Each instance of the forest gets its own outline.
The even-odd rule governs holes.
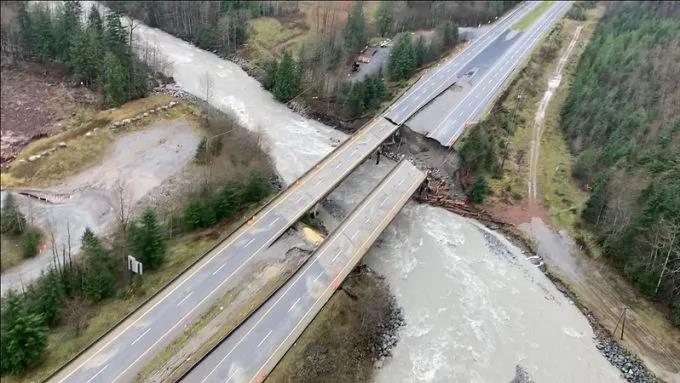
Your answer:
[[[581,216],[589,228],[597,234],[606,257],[626,274],[642,291],[653,299],[669,304],[674,308],[673,319],[680,326],[680,107],[680,91],[676,85],[680,74],[680,22],[680,4],[672,2],[634,2],[610,4],[580,59],[573,84],[563,110],[563,129],[576,160],[573,173],[582,186],[592,192]]]
[[[64,65],[73,76],[74,81],[103,92],[105,107],[118,106],[129,100],[145,96],[148,91],[148,70],[146,64],[140,61],[132,52],[127,29],[122,26],[119,13],[115,11],[108,11],[102,16],[95,6],[83,11],[81,2],[69,1],[60,6],[54,7],[44,3],[29,7],[27,2],[11,4],[18,7],[18,27],[13,30],[3,31],[3,51],[13,55],[16,59],[31,60],[41,62],[49,61]],[[81,23],[85,11],[86,23]]]
[[[245,1],[155,1],[124,1],[120,2],[106,2],[108,6],[192,43],[199,47],[227,57],[243,59],[240,49],[246,47],[253,33],[252,21],[259,18],[270,18],[299,26],[304,36],[300,44],[264,62],[252,62],[252,74],[283,103],[293,100],[315,112],[322,110],[325,116],[344,121],[353,120],[374,112],[393,92],[396,86],[404,86],[404,82],[419,68],[439,58],[459,43],[458,26],[477,26],[503,14],[518,1],[476,1],[442,2],[429,1],[331,2],[314,4],[311,11],[309,2]],[[359,81],[347,80],[347,68],[361,51],[373,40],[387,37],[395,39],[395,52],[380,72]],[[411,36],[411,31],[435,31],[429,38]]]

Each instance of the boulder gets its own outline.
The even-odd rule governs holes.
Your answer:
[[[31,155],[33,156],[29,156],[28,159],[29,162],[33,162],[34,161],[41,158],[41,156],[39,155]]]
[[[91,137],[92,136],[92,132],[87,132],[85,135],[85,137]]]

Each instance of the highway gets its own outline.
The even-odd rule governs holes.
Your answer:
[[[183,378],[182,382],[262,382],[323,306],[341,283],[404,205],[426,176],[407,161],[403,159],[361,203],[312,256],[302,268],[263,305],[198,364]]]
[[[385,113],[386,118],[397,124],[403,124],[414,114],[434,98],[454,84],[464,68],[516,22],[537,5],[537,2],[523,2],[515,9],[496,22],[483,34],[475,39],[463,50],[458,54],[442,64],[437,68],[429,71],[395,102]]]
[[[269,246],[305,213],[330,192],[358,165],[398,128],[384,118],[376,118],[326,157],[254,216],[232,235],[117,327],[51,377],[50,382],[104,382],[111,383],[132,381],[137,373],[161,350],[230,289],[230,282],[256,262],[258,254]]]
[[[522,33],[510,49],[506,50],[504,54],[494,62],[492,67],[477,78],[473,78],[472,86],[458,103],[449,107],[449,112],[429,119],[434,127],[426,136],[434,139],[447,146],[451,146],[463,132],[466,125],[478,119],[484,111],[493,101],[498,94],[500,89],[513,71],[529,56],[533,49],[541,39],[566,12],[570,5],[570,2],[555,2],[531,27],[528,31]],[[465,66],[462,71],[464,73],[474,68]]]

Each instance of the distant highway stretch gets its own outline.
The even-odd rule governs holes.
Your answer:
[[[456,80],[465,66],[487,48],[491,43],[536,6],[536,2],[523,2],[516,9],[493,24],[491,28],[475,39],[462,51],[436,68],[431,69],[419,80],[386,111],[385,116],[391,121],[397,124],[402,124],[430,101],[452,85]]]
[[[229,283],[246,267],[255,263],[259,253],[271,244],[306,212],[331,191],[358,165],[398,128],[384,118],[376,118],[359,131],[299,179],[230,237],[111,332],[55,374],[50,380],[56,382],[104,382],[108,383],[133,381],[136,375],[155,355],[180,334],[230,288]]]
[[[570,5],[570,2],[555,2],[531,27],[528,31],[522,33],[512,47],[506,51],[504,55],[494,63],[493,67],[476,80],[473,78],[472,86],[465,97],[457,104],[452,107],[449,113],[445,115],[439,120],[433,120],[434,129],[427,136],[432,138],[447,146],[451,146],[463,132],[467,123],[478,119],[499,93],[503,84],[517,67],[529,56],[533,49],[541,39],[565,13]],[[463,68],[464,74],[469,68]]]
[[[447,146],[452,145],[463,132],[466,124],[477,119],[492,102],[503,84],[518,65],[527,57],[538,42],[564,14],[570,6],[570,2],[560,2],[553,3],[526,31],[511,31],[513,25],[536,6],[535,2],[524,3],[517,9],[500,21],[462,52],[419,81],[387,111],[386,116],[395,123],[406,124],[413,129]],[[435,99],[443,92],[456,82],[460,82],[467,73],[474,73],[469,87],[455,90],[459,95],[452,105],[449,101]],[[443,104],[435,107],[439,100]],[[416,117],[406,122],[417,113]]]
[[[262,382],[319,311],[372,244],[405,204],[426,176],[407,161],[402,160],[322,245],[300,270],[263,305],[187,374],[181,381],[187,383],[210,382]]]

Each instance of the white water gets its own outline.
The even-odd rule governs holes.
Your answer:
[[[388,279],[409,323],[401,331],[401,340],[394,350],[394,355],[377,374],[377,382],[510,381],[515,374],[515,365],[521,365],[539,382],[582,381],[605,382],[618,380],[617,373],[595,349],[591,330],[582,314],[562,296],[544,276],[519,254],[495,253],[489,250],[479,228],[469,221],[440,209],[410,203],[381,237],[380,243],[366,255],[366,262]],[[157,30],[140,25],[135,31],[136,39],[144,39],[157,46],[173,63],[170,75],[186,90],[200,97],[206,93],[201,84],[207,72],[211,73],[214,89],[211,103],[224,111],[233,111],[252,129],[261,132],[277,169],[286,182],[290,183],[330,151],[335,143],[347,136],[317,122],[302,118],[275,100],[237,66]],[[385,171],[365,171],[368,163],[356,177],[376,178]],[[338,193],[332,194],[341,199],[355,200]]]
[[[178,85],[188,92],[202,99],[206,99],[206,74],[212,83],[210,103],[223,111],[234,113],[247,128],[259,132],[264,140],[263,144],[272,158],[279,173],[286,183],[290,184],[348,136],[314,120],[304,118],[294,113],[283,104],[275,100],[269,92],[263,89],[258,81],[250,77],[237,65],[156,29],[141,25],[134,30],[135,43],[148,42],[151,46],[155,46],[172,64],[168,74],[172,76]]]
[[[537,382],[606,382],[621,381],[616,370],[599,353],[594,346],[592,331],[586,319],[517,248],[471,221],[441,209],[410,203],[382,235],[382,243],[371,251],[365,260],[373,269],[385,276],[404,311],[407,324],[400,332],[400,340],[393,351],[393,355],[376,374],[376,382],[508,382],[513,379],[518,364]]]

